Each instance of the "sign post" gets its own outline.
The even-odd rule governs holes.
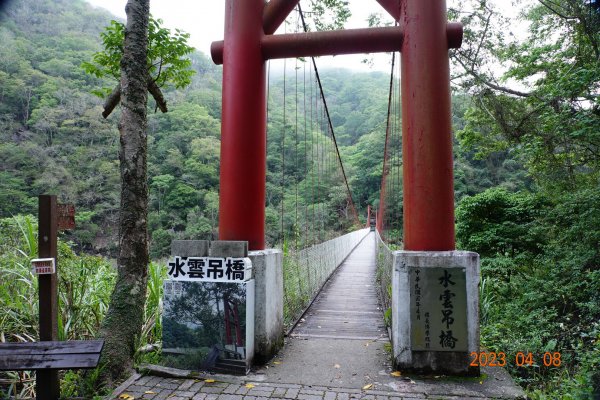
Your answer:
[[[40,341],[56,341],[58,337],[57,320],[58,322],[57,273],[38,275],[39,291],[39,329]],[[57,247],[57,200],[55,195],[39,195],[38,224],[38,250],[39,258],[50,258],[55,260],[56,271]],[[42,400],[58,399],[60,395],[60,384],[57,370],[37,370],[36,377],[37,399]]]
[[[57,236],[58,230],[74,229],[75,225],[75,207],[71,204],[58,204],[56,195],[39,195],[38,222],[38,252],[39,258],[32,261],[34,272],[38,275],[39,297],[39,341],[58,341],[58,295],[57,291],[58,279],[57,244]],[[57,400],[60,396],[60,386],[58,370],[36,370],[37,400]]]

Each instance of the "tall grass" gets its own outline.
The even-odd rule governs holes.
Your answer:
[[[19,216],[0,220],[0,342],[27,342],[39,340],[38,315],[38,281],[31,271],[30,260],[37,257],[37,226],[33,216]],[[111,294],[116,280],[116,272],[107,259],[95,256],[75,254],[67,242],[58,241],[58,300],[59,304],[58,331],[58,340],[83,340],[95,337],[108,308]],[[149,268],[148,293],[142,336],[138,340],[140,346],[160,341],[162,332],[160,323],[162,288],[162,282],[166,275],[165,267],[152,263]],[[29,371],[0,373],[0,399],[5,397],[30,398],[34,396],[34,373]],[[70,371],[63,375],[62,383],[64,395],[92,398],[95,389],[93,372],[85,377],[81,374]]]

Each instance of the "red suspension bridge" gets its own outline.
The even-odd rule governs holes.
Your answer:
[[[501,369],[484,371],[495,379],[438,385],[419,379],[398,382],[401,373],[385,374],[397,368],[409,371],[477,375],[481,371],[469,364],[469,352],[479,352],[478,307],[479,261],[476,253],[455,251],[452,141],[448,50],[462,45],[462,25],[447,21],[445,0],[376,0],[397,21],[395,26],[309,33],[298,0],[225,0],[225,39],[212,44],[212,61],[223,66],[223,92],[220,185],[219,240],[248,242],[256,281],[254,336],[257,346],[255,357],[267,362],[267,368],[259,369],[239,381],[213,387],[188,383],[163,395],[207,397],[208,393],[224,399],[231,395],[288,398],[342,398],[370,396],[365,390],[377,389],[383,399],[399,396],[449,398],[519,398],[522,394]],[[360,227],[357,209],[340,151],[315,56],[377,52],[392,52],[385,136],[379,205],[376,211],[368,207],[366,226],[376,225],[377,233]],[[237,306],[226,303],[226,344],[243,345]],[[295,58],[291,77],[284,62],[281,93],[274,89],[268,60]],[[274,197],[279,197],[279,232],[265,232],[266,209]],[[324,191],[334,185],[341,187],[343,201],[333,202],[334,218],[326,219]],[[157,383],[140,377],[122,390],[162,390]],[[273,34],[295,8],[297,12],[294,32]],[[287,345],[279,352],[284,321],[288,336]],[[442,308],[443,320],[425,310]],[[281,116],[271,109],[274,102],[282,104]],[[284,250],[264,250],[267,244],[281,246]],[[402,251],[390,251],[389,243],[404,247]],[[392,364],[384,348],[391,346]],[[277,265],[277,254],[283,255],[283,265]],[[310,57],[310,63],[298,58]]]

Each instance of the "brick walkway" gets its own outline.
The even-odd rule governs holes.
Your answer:
[[[278,399],[311,400],[348,400],[352,399],[375,400],[409,400],[424,399],[457,400],[461,399],[476,400],[488,399],[489,397],[472,396],[467,394],[455,396],[449,396],[441,394],[428,394],[409,392],[398,392],[341,388],[278,383],[245,383],[241,378],[229,377],[220,378],[216,377],[210,378],[208,383],[205,378],[199,379],[177,379],[135,375],[117,389],[110,399],[131,399],[130,395],[135,399],[141,399],[198,400],[257,400]],[[212,378],[216,382],[209,382]]]

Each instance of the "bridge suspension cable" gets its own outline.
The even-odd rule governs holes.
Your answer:
[[[350,232],[360,225],[347,174],[342,161],[318,69],[314,59],[298,59],[271,62],[267,63],[267,179],[266,202],[266,247],[282,248],[284,255],[284,312],[286,324],[290,327],[298,320],[334,270],[355,246],[366,234],[365,230]],[[294,29],[296,33],[306,30],[306,23],[299,8],[295,16],[289,16],[284,29],[288,34]]]
[[[402,159],[401,155],[402,145],[402,138],[400,124],[400,98],[398,91],[399,86],[396,76],[398,66],[396,62],[396,53],[392,53],[386,124],[383,162],[380,189],[380,198],[376,223],[379,234],[386,242],[400,246],[402,241],[402,169]]]

